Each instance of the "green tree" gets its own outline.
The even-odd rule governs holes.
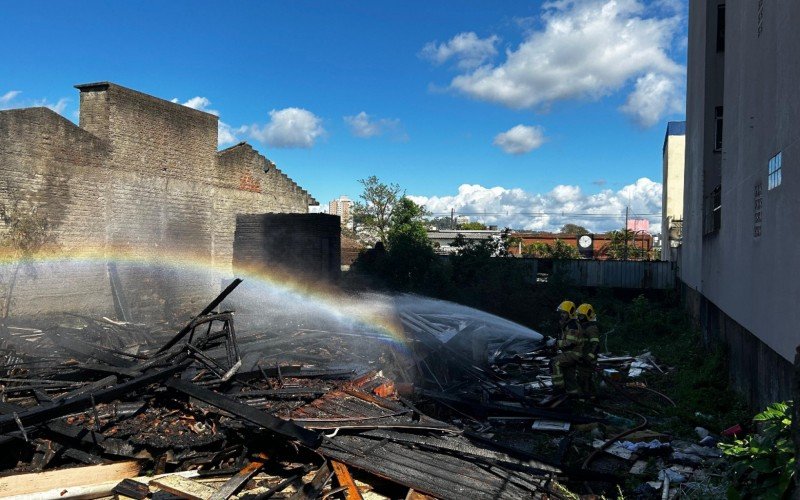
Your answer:
[[[403,289],[414,289],[419,287],[422,283],[436,257],[433,247],[427,233],[425,217],[428,215],[424,208],[406,197],[402,197],[396,204],[393,211],[387,236],[388,248],[388,255],[387,264],[384,272],[386,276],[394,286]]]
[[[556,239],[553,245],[551,246],[550,257],[554,259],[577,259],[581,257],[577,247],[571,245],[560,239]]]
[[[457,229],[464,230],[484,230],[488,228],[482,223],[476,221],[474,222],[469,222],[458,225]]]
[[[435,217],[428,220],[428,225],[432,226],[439,230],[445,230],[456,229],[457,225],[451,217]]]
[[[635,243],[635,234],[632,230],[622,229],[623,230],[613,231],[607,233],[610,239],[601,249],[600,253],[612,259],[620,260],[625,259],[642,259],[646,257],[646,252],[641,247],[637,247]]]
[[[530,244],[523,247],[523,255],[524,255],[536,258],[548,258],[552,255],[552,250],[550,246],[546,243],[540,242],[535,242]]]
[[[573,235],[577,235],[590,234],[589,230],[582,226],[570,223],[566,223],[560,230],[560,233],[564,234]]]
[[[576,259],[580,258],[580,254],[577,248],[560,239],[556,239],[552,245],[542,242],[535,242],[524,247],[522,254],[536,258],[567,259]]]
[[[354,226],[356,232],[363,241],[373,243],[378,240],[386,244],[391,223],[393,210],[401,197],[402,190],[398,184],[384,184],[374,175],[358,181],[364,188],[360,196],[361,201],[355,202],[352,209]]]

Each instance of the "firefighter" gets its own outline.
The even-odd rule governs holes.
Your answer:
[[[574,303],[570,301],[564,301],[556,308],[559,315],[559,323],[561,334],[556,346],[562,351],[551,360],[553,395],[542,401],[542,405],[553,404],[563,401],[567,396],[580,394],[576,376],[576,368],[582,357],[584,344],[581,330],[575,316],[576,308]]]
[[[583,396],[593,397],[595,393],[594,376],[597,364],[597,355],[599,348],[599,343],[600,339],[595,310],[591,304],[584,303],[576,308],[576,317],[584,339],[582,355],[582,359],[577,368],[577,377],[579,389]]]

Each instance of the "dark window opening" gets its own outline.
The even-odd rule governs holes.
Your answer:
[[[716,52],[724,52],[725,48],[725,5],[718,5],[717,12],[717,23],[716,46]]]
[[[715,109],[715,123],[714,146],[714,151],[717,152],[722,150],[723,136],[723,107],[718,105]]]

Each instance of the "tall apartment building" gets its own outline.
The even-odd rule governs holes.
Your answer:
[[[662,200],[661,235],[662,248],[661,253],[661,261],[677,261],[677,249],[681,242],[683,217],[684,175],[685,165],[686,121],[668,123],[662,152],[663,158]]]
[[[329,208],[328,213],[332,215],[337,215],[340,217],[342,225],[352,229],[353,223],[351,211],[353,203],[347,196],[341,196],[337,199],[331,200],[329,203]]]
[[[789,0],[690,0],[683,241],[679,253],[679,267],[687,304],[698,319],[706,338],[725,347],[731,364],[732,382],[755,405],[790,397],[791,363],[800,340],[800,309],[797,305],[800,294],[800,261],[798,253],[800,210],[800,85],[800,29],[800,2]]]

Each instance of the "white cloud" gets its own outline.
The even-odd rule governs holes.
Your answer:
[[[545,193],[531,193],[518,188],[493,187],[489,188],[477,185],[464,184],[458,187],[458,194],[428,197],[422,196],[410,196],[410,198],[435,214],[449,214],[451,209],[463,214],[471,214],[472,218],[488,224],[517,229],[555,231],[567,223],[579,224],[594,232],[603,232],[624,227],[625,206],[630,206],[631,218],[645,218],[651,221],[651,231],[656,232],[660,229],[660,215],[644,215],[661,213],[662,185],[647,178],[641,178],[617,191],[606,189],[594,194],[586,194],[579,186],[560,185]]]
[[[241,127],[235,128],[219,119],[218,124],[218,146],[224,146],[236,143],[240,141],[239,136],[247,131],[247,127]],[[211,114],[219,117],[219,111],[211,108],[211,102],[208,98],[201,96],[196,96],[182,103],[178,98],[174,98],[170,101],[184,106]]]
[[[683,86],[680,81],[665,75],[649,73],[637,79],[634,90],[620,110],[631,117],[634,121],[643,127],[650,127],[656,124],[667,114],[684,112]]]
[[[517,109],[549,106],[553,102],[573,99],[596,100],[620,90],[637,78],[653,73],[659,80],[670,80],[677,90],[685,74],[685,68],[672,59],[669,53],[682,24],[681,14],[668,14],[664,8],[646,6],[641,0],[559,0],[543,4],[541,17],[542,29],[527,31],[524,41],[515,48],[506,50],[505,61],[495,65],[487,64],[465,71],[451,80],[450,88],[471,97]],[[642,104],[650,109],[658,106],[650,102]],[[439,46],[434,46],[437,50],[430,49],[431,54],[439,54]],[[653,94],[640,93],[641,97],[658,97]],[[671,110],[673,106],[666,106],[663,111]],[[448,54],[446,45],[442,57]]]
[[[437,65],[441,65],[452,58],[457,59],[457,66],[462,69],[469,69],[477,67],[497,55],[496,43],[501,39],[494,35],[484,39],[479,38],[474,32],[464,32],[455,36],[449,41],[441,43],[431,42],[427,43],[420,52],[420,57],[428,60]]]
[[[173,98],[170,102],[181,104],[184,106],[197,110],[212,114],[219,117],[219,111],[210,108],[211,102],[208,98],[201,96],[196,96],[182,103],[180,102],[178,98]]]
[[[46,107],[63,116],[70,101],[68,98],[60,98],[57,102],[53,103],[46,99],[28,100],[19,100],[18,98],[22,93],[21,91],[13,90],[0,95],[0,110],[30,107]]]
[[[239,135],[247,131],[247,127],[243,127],[235,128],[220,120],[218,123],[218,145],[220,146],[232,144],[240,142]]]
[[[495,136],[493,143],[507,153],[517,155],[525,154],[540,147],[546,140],[544,136],[543,128],[538,126],[528,126],[520,124],[510,129]]]
[[[263,126],[253,125],[247,127],[248,134],[252,138],[276,148],[310,148],[315,144],[316,140],[325,134],[321,119],[313,113],[305,109],[292,107],[279,110],[270,111],[270,122]]]
[[[46,107],[59,114],[63,115],[69,101],[69,99],[65,98],[61,98],[55,103],[51,103],[45,99],[36,101],[34,103],[35,106],[39,106]]]
[[[362,138],[368,138],[378,136],[388,132],[401,136],[405,136],[401,129],[400,119],[379,118],[375,118],[363,111],[356,115],[346,116],[343,118],[354,136]]]
[[[0,109],[3,109],[3,107],[13,101],[17,96],[21,94],[21,91],[11,90],[0,96]]]

